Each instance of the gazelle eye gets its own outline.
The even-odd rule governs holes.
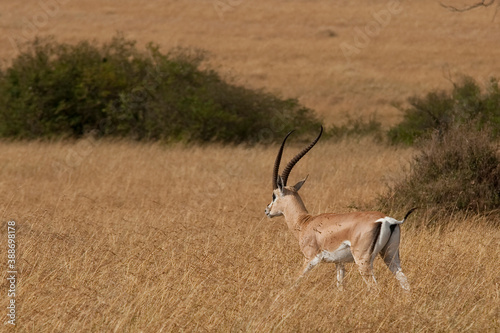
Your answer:
[[[272,197],[272,201],[274,202],[276,198],[276,196],[273,192]]]

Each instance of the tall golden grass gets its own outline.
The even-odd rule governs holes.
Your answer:
[[[270,220],[264,217],[264,209],[271,199],[271,176],[276,147],[188,147],[116,142],[102,142],[89,139],[71,143],[0,142],[1,181],[0,186],[1,220],[0,249],[6,249],[6,220],[17,221],[18,258],[17,330],[21,332],[86,332],[254,331],[437,332],[494,332],[500,329],[500,277],[498,273],[500,230],[489,225],[486,218],[454,219],[445,229],[431,230],[422,227],[417,214],[403,225],[401,251],[403,268],[412,286],[411,294],[406,296],[381,260],[375,261],[375,273],[379,282],[379,292],[369,292],[354,266],[348,266],[345,292],[336,290],[334,265],[324,264],[313,270],[297,287],[292,288],[302,260],[297,243],[281,218]],[[375,197],[406,168],[413,151],[384,147],[365,140],[357,143],[321,143],[297,165],[290,177],[291,183],[309,173],[311,177],[301,191],[309,212],[347,211],[370,206]],[[2,293],[6,294],[6,272],[2,271]],[[285,160],[299,148],[292,145],[286,151]],[[6,297],[1,296],[1,307],[6,312]]]

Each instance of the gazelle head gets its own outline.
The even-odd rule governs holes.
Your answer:
[[[278,152],[274,166],[272,182],[273,187],[272,202],[267,207],[265,211],[266,214],[269,218],[284,215],[285,208],[300,205],[298,206],[305,209],[304,205],[298,193],[300,189],[305,182],[307,177],[293,186],[288,186],[286,185],[288,177],[292,169],[299,160],[315,145],[322,135],[323,127],[321,127],[320,133],[314,141],[295,156],[286,166],[281,175],[278,174],[282,155],[285,143],[287,139],[293,131],[289,132],[284,139]]]

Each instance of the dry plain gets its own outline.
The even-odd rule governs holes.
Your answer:
[[[0,59],[6,64],[17,54],[17,45],[36,36],[54,35],[57,40],[74,43],[83,39],[94,39],[101,42],[107,41],[119,31],[142,46],[151,41],[158,43],[165,52],[174,47],[194,47],[209,51],[208,63],[222,74],[238,83],[254,88],[261,88],[289,97],[297,98],[304,104],[316,110],[328,124],[342,122],[349,116],[356,117],[375,114],[384,124],[391,125],[401,120],[401,114],[392,104],[404,103],[408,96],[425,93],[432,89],[450,89],[461,74],[469,75],[481,82],[487,81],[490,76],[500,77],[498,44],[500,40],[500,15],[496,15],[496,5],[464,13],[451,12],[441,7],[438,0],[407,1],[403,0],[314,1],[214,0],[177,1],[95,0],[76,1],[62,0],[34,0],[14,1],[0,0],[1,23],[0,30]],[[440,1],[460,6],[474,1]]]
[[[500,330],[500,277],[498,273],[500,233],[485,217],[451,218],[450,226],[439,230],[424,228],[425,214],[415,215],[402,227],[402,264],[412,286],[412,294],[406,297],[380,259],[374,264],[381,292],[369,294],[356,269],[348,267],[345,292],[335,289],[333,265],[319,265],[297,288],[290,288],[303,261],[297,243],[281,219],[268,220],[263,213],[271,198],[270,174],[277,147],[216,146],[192,147],[93,140],[89,138],[74,142],[0,142],[0,221],[15,220],[18,248],[17,332],[314,331],[381,332],[495,332]],[[495,15],[495,6],[461,14],[444,11],[437,1],[399,2],[401,7],[348,61],[339,46],[343,43],[354,45],[357,32],[373,24],[376,13],[382,13],[392,1],[168,1],[28,1],[18,2],[0,0],[2,44],[0,56],[5,65],[17,54],[11,39],[53,34],[58,40],[72,42],[85,39],[107,40],[119,30],[142,45],[153,40],[165,50],[175,46],[200,47],[210,52],[208,64],[238,83],[296,98],[319,113],[328,125],[348,118],[373,114],[386,125],[394,124],[402,117],[392,104],[434,88],[449,88],[459,74],[470,74],[481,82],[500,73],[498,50],[500,16]],[[292,171],[290,182],[311,174],[301,193],[311,213],[372,208],[374,199],[406,171],[414,150],[389,147],[366,140],[338,143],[323,141]],[[7,228],[3,223],[0,233],[0,249],[6,249]],[[292,145],[286,151],[285,160],[300,147]],[[1,292],[7,295],[7,282],[3,278]],[[2,295],[1,309],[6,309],[8,299]],[[49,15],[43,6],[56,3]]]

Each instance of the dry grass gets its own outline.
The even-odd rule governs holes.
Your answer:
[[[341,1],[321,0],[311,1],[219,0],[173,1],[150,0],[146,3],[134,0],[112,1],[91,0],[73,1],[51,0],[29,0],[17,1],[0,0],[1,23],[0,59],[8,61],[17,53],[8,38],[21,40],[37,35],[55,35],[58,40],[74,42],[84,39],[108,40],[119,30],[142,45],[150,41],[158,42],[165,51],[175,46],[199,47],[212,53],[211,63],[222,73],[245,85],[281,93],[286,97],[298,97],[302,103],[318,111],[328,124],[342,122],[348,113],[355,117],[368,115],[374,112],[385,125],[392,125],[401,119],[400,113],[390,103],[394,101],[404,101],[407,96],[426,93],[433,88],[450,89],[449,74],[455,79],[457,74],[469,74],[482,83],[490,76],[500,77],[500,63],[498,59],[498,41],[500,37],[500,15],[496,15],[496,5],[464,13],[453,13],[441,7],[440,2],[457,5],[478,2],[473,0],[447,1],[432,0],[400,1],[401,7],[382,28],[377,29],[374,15],[387,10],[392,0],[373,0]],[[343,43],[355,44],[358,28],[363,30],[371,26],[376,33],[361,45],[359,53],[347,61],[340,47]],[[48,16],[41,3],[61,3]],[[227,4],[221,17],[218,13],[215,4]]]
[[[455,222],[453,227],[439,232],[413,226],[420,224],[416,217],[403,227],[402,263],[413,289],[410,297],[406,297],[380,259],[374,265],[382,292],[369,294],[356,269],[349,265],[344,293],[334,287],[334,266],[325,264],[318,267],[295,289],[290,288],[302,261],[298,245],[281,218],[270,220],[264,217],[263,210],[270,200],[270,175],[276,147],[215,147],[193,148],[113,142],[80,141],[76,143],[0,143],[2,180],[0,184],[1,221],[17,220],[19,283],[18,332],[93,332],[246,331],[338,331],[493,332],[499,330],[500,293],[498,272],[500,232],[479,218]],[[384,185],[407,164],[412,151],[388,149],[364,140],[359,143],[321,143],[292,171],[291,182],[310,172],[311,178],[302,190],[306,204],[312,213],[326,210],[349,211],[354,206],[367,205]],[[6,226],[0,233],[0,248],[6,248]],[[298,149],[288,148],[286,158]],[[4,277],[1,291],[7,292]],[[1,308],[5,309],[6,301],[2,296]]]

